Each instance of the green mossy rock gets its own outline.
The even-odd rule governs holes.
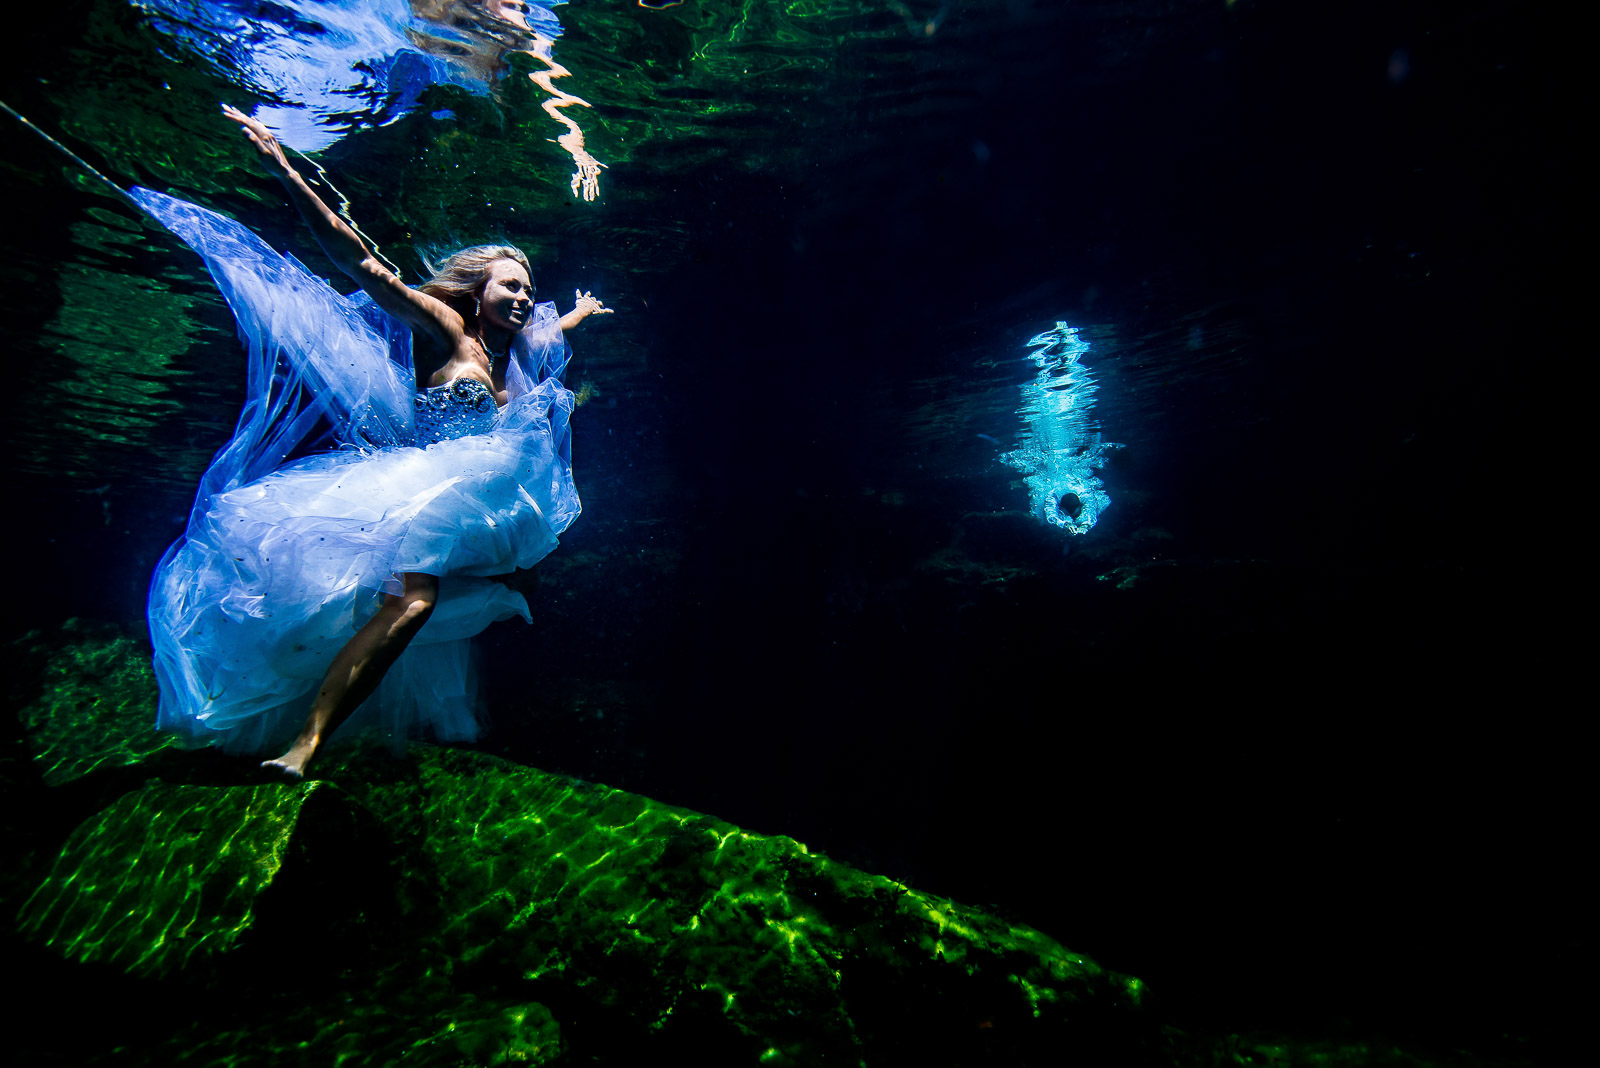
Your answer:
[[[40,656],[38,694],[21,706],[18,715],[25,733],[27,748],[46,786],[60,786],[101,771],[129,767],[142,763],[163,750],[179,746],[174,736],[154,731],[157,690],[148,646],[123,635],[98,635],[74,621],[68,621],[63,634],[64,644],[45,644],[37,632],[22,641],[23,653]]]
[[[1389,1044],[1268,1035],[1192,1036],[1150,1020],[1139,980],[1107,972],[1037,931],[839,864],[786,837],[756,835],[713,817],[469,751],[413,745],[401,760],[359,739],[331,744],[307,784],[249,784],[250,763],[175,749],[148,731],[156,699],[144,649],[129,638],[71,628],[55,642],[30,637],[21,652],[39,670],[13,687],[29,757],[11,764],[31,860],[14,874],[27,953],[90,964],[69,979],[70,998],[131,1007],[125,1024],[143,1029],[137,1042],[81,1051],[74,1063],[133,1065],[540,1065],[554,1062],[916,1066],[1084,1064],[1426,1066],[1470,1068],[1525,1063],[1427,1054]],[[173,997],[210,1008],[168,1018]]]
[[[125,638],[70,637],[47,658],[42,693],[22,713],[49,799],[77,798],[17,921],[24,938],[72,961],[97,962],[140,980],[252,990],[257,1014],[183,1027],[169,1044],[194,1051],[294,1049],[313,1060],[359,1057],[371,1063],[544,1063],[567,1047],[581,1058],[686,1058],[702,1064],[1053,1064],[1062,1048],[1135,1065],[1160,1047],[1145,1018],[1139,980],[1107,972],[1037,931],[837,863],[786,837],[756,835],[713,817],[467,750],[415,745],[400,760],[359,739],[328,746],[310,783],[240,784],[249,767],[207,753],[159,752],[137,736],[155,703],[142,649]],[[307,981],[336,984],[338,1008],[300,1004],[286,994]]]
[[[528,996],[570,1002],[574,994],[618,1028],[674,1046],[675,1040],[774,1063],[834,1062],[915,1063],[918,1049],[949,1054],[969,1047],[974,1058],[1071,1040],[1084,1047],[1115,1044],[1126,1053],[1143,1044],[1140,981],[1108,972],[1038,932],[832,861],[789,838],[754,835],[713,817],[471,752],[417,746],[407,758],[415,772],[383,782],[341,777],[368,806],[401,823],[439,902],[444,953],[459,966],[525,983]]]
[[[70,959],[106,963],[134,975],[163,976],[183,971],[208,975],[224,954],[233,952],[259,922],[263,901],[295,866],[312,864],[310,857],[339,849],[333,839],[369,823],[345,793],[332,783],[203,786],[154,782],[124,795],[72,831],[48,874],[18,912],[18,930]],[[340,856],[342,867],[360,850],[345,849]],[[369,878],[382,880],[382,870],[373,864]],[[297,882],[314,883],[317,878],[301,875]],[[366,892],[381,892],[381,882]]]

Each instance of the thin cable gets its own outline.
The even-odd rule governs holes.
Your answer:
[[[91,176],[105,185],[108,190],[139,212],[145,213],[145,209],[125,190],[95,168],[54,137],[3,101],[0,101],[0,109],[41,138]],[[322,167],[305,155],[296,151],[297,155],[314,169],[319,178],[339,199],[339,214],[352,229],[371,246],[373,253],[398,277],[402,277],[402,273],[381,251],[377,243],[362,231],[349,215],[350,201],[333,184]]]
[[[55,138],[1,100],[0,108],[60,152],[94,178],[101,182],[118,197],[142,214],[145,210],[127,191],[107,177]]]
[[[318,163],[295,148],[294,153],[312,168],[320,179],[338,198],[339,204],[336,210],[341,219],[362,239],[370,246],[371,250],[397,278],[404,278],[401,270],[381,252],[379,245],[357,225],[349,213],[350,201],[332,182],[327,173]]]

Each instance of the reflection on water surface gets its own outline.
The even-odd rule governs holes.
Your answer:
[[[214,101],[253,91],[257,109],[301,141],[372,241],[411,278],[421,275],[417,252],[493,235],[515,241],[532,254],[539,269],[611,277],[626,308],[626,278],[661,277],[701,256],[707,229],[747,227],[725,177],[798,192],[801,210],[793,244],[872,188],[898,164],[874,147],[890,128],[930,124],[963,107],[973,79],[995,77],[1040,14],[1015,5],[1006,16],[949,21],[931,43],[907,34],[905,12],[841,1],[775,6],[707,2],[665,10],[582,4],[529,8],[528,33],[471,4],[362,4],[309,0],[273,7],[271,19],[235,3],[94,1],[93,16],[64,31],[74,77],[42,79],[18,103],[120,182],[165,188],[243,218],[272,242],[318,262],[292,215],[214,110]],[[60,308],[41,333],[107,387],[133,381],[124,411],[105,421],[93,389],[72,391],[58,417],[82,433],[59,436],[37,468],[99,483],[105,474],[136,469],[177,489],[190,482],[204,439],[171,452],[157,427],[223,425],[216,401],[232,394],[233,342],[213,328],[215,306],[203,285],[173,291],[160,277],[196,275],[189,256],[114,205],[91,208],[113,222],[87,227],[87,204],[64,238],[85,254],[103,252],[109,230],[141,234],[139,263],[88,258],[58,278]],[[655,387],[641,360],[648,339],[622,315],[608,337],[587,339],[584,366],[613,398]],[[110,292],[122,327],[90,323],[81,310],[86,290]],[[161,384],[187,353],[197,373],[178,393]],[[563,247],[580,247],[581,264],[553,264]],[[616,184],[598,186],[602,159]],[[196,319],[196,301],[212,310],[206,323]],[[984,388],[1002,391],[1010,384],[1002,374]],[[633,311],[653,312],[643,291]],[[338,139],[362,128],[360,143]]]

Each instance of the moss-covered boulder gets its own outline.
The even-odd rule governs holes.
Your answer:
[[[44,880],[22,906],[17,921],[22,934],[74,960],[103,962],[133,974],[160,976],[187,969],[207,971],[239,945],[260,921],[264,899],[284,877],[291,859],[307,866],[311,852],[331,853],[340,847],[334,840],[369,823],[344,792],[331,783],[214,787],[154,782],[123,796],[73,830]],[[373,865],[364,894],[383,893],[384,871]],[[340,849],[341,862],[356,851]],[[320,850],[307,840],[320,839]]]
[[[418,746],[409,758],[416,772],[387,782],[346,780],[357,797],[404,825],[441,906],[441,937],[450,959],[540,997],[602,1015],[620,1032],[773,1063],[912,1063],[934,1050],[939,1064],[973,1059],[1072,1042],[1084,1049],[1114,1044],[1128,1055],[1143,1043],[1138,980],[1107,972],[1039,932],[837,863],[791,839],[753,834],[720,820],[625,792],[538,771],[473,752]]]
[[[101,963],[138,981],[251,992],[236,1017],[183,1025],[167,1042],[204,1062],[294,1053],[307,1063],[544,1063],[567,1050],[582,1060],[689,1059],[696,1063],[928,1065],[1060,1063],[1060,1053],[1133,1065],[1156,1055],[1137,980],[1108,972],[1037,931],[835,862],[786,837],[754,834],[717,818],[467,750],[414,745],[401,760],[360,739],[329,745],[307,784],[256,783],[251,763],[151,746],[143,737],[155,695],[139,646],[123,637],[73,635],[48,654],[39,692],[20,711],[47,808],[68,813],[32,872],[17,922],[24,938],[70,960]],[[309,1003],[288,993],[311,985],[333,1001]]]

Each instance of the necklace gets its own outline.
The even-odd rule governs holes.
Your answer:
[[[496,355],[487,345],[482,338],[480,333],[473,337],[479,345],[481,350],[492,368]]]

